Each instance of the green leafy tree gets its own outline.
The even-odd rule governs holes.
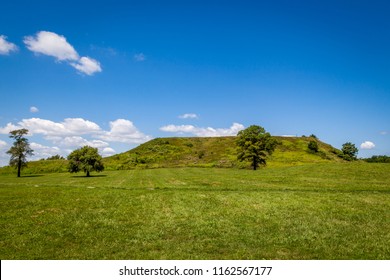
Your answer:
[[[342,149],[343,157],[345,160],[352,161],[357,159],[357,156],[358,150],[355,145],[350,142],[349,142],[342,144]]]
[[[33,155],[33,150],[31,149],[27,138],[23,136],[29,133],[27,129],[18,129],[20,130],[15,130],[10,132],[10,136],[9,137],[14,139],[15,140],[12,147],[6,153],[11,155],[9,165],[17,168],[17,177],[21,177],[21,169],[26,166],[27,166],[27,156],[29,156]]]
[[[267,156],[271,155],[277,145],[277,141],[273,138],[271,136],[262,126],[253,125],[243,130],[238,133],[236,143],[238,147],[238,160],[243,161],[250,161],[254,171],[260,165],[265,165]]]
[[[308,145],[308,149],[313,152],[316,153],[317,153],[319,149],[317,141],[311,140]]]
[[[102,162],[102,157],[98,154],[98,149],[89,146],[85,146],[72,152],[67,158],[69,162],[68,167],[69,172],[74,173],[81,171],[85,172],[87,177],[90,177],[90,172],[95,171],[100,172],[104,170],[104,166]]]

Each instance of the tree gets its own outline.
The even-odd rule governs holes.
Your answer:
[[[265,165],[267,156],[271,155],[275,148],[277,142],[270,134],[266,132],[264,128],[256,125],[252,125],[246,129],[238,132],[237,137],[236,143],[238,147],[238,160],[242,161],[246,160],[251,161],[251,165],[255,171],[259,164]]]
[[[15,130],[10,132],[10,136],[8,137],[15,139],[15,140],[12,147],[6,153],[11,155],[11,156],[9,164],[11,166],[15,166],[17,169],[17,177],[20,177],[21,173],[21,169],[26,166],[27,166],[27,161],[26,157],[29,156],[33,155],[33,150],[31,149],[27,138],[23,136],[29,133],[27,129],[18,129],[20,130]]]
[[[98,149],[89,146],[85,146],[72,152],[67,158],[69,162],[68,167],[69,172],[76,173],[80,171],[84,171],[87,177],[90,177],[90,172],[95,171],[100,172],[104,170],[104,166],[102,162],[102,157],[98,154]]]
[[[344,159],[349,161],[356,160],[357,158],[358,149],[357,149],[355,145],[350,142],[349,142],[342,144],[342,149],[343,157]]]
[[[313,152],[316,153],[317,153],[319,149],[317,141],[311,140],[308,145],[308,149]]]

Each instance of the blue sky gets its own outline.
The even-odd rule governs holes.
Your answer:
[[[72,150],[86,144],[98,147],[102,154],[108,155],[125,151],[156,137],[234,135],[241,129],[253,124],[261,125],[273,135],[316,135],[322,140],[338,148],[345,142],[353,142],[359,149],[359,156],[365,157],[377,154],[390,154],[390,22],[388,18],[390,7],[389,1],[144,1],[64,1],[54,4],[50,1],[14,1],[2,2],[0,24],[0,166],[8,163],[8,157],[5,153],[11,144],[8,134],[10,130],[21,127],[28,128],[36,159],[59,153],[65,156]]]

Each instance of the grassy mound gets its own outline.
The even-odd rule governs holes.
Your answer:
[[[237,137],[178,137],[176,138],[157,138],[143,144],[129,151],[109,157],[103,159],[106,170],[123,170],[153,168],[188,167],[197,167],[250,168],[250,163],[237,161],[237,153],[235,141]],[[314,138],[306,137],[275,137],[279,143],[271,157],[267,161],[268,167],[276,167],[298,165],[311,163],[332,162],[344,161],[336,155],[341,152],[330,145],[317,140],[319,148],[318,152],[313,152],[308,149],[308,144]],[[41,160],[28,163],[28,168],[23,170],[23,174],[59,173],[67,171],[67,160]],[[7,174],[15,172],[13,168],[8,167],[0,168],[0,173]]]
[[[206,138],[195,137],[189,138],[158,138],[145,143],[130,151],[112,156],[105,159],[105,163],[107,170],[115,170],[141,168],[182,167],[228,167],[249,168],[250,163],[237,162],[237,153],[235,141],[236,137],[212,137]],[[317,140],[319,151],[315,153],[308,149],[308,144],[314,138],[302,137],[275,137],[279,143],[274,153],[268,160],[268,166],[273,167],[325,162],[336,162],[343,161],[336,155],[341,152],[330,145]]]

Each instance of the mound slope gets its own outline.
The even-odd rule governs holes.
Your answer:
[[[195,167],[250,168],[250,163],[241,162],[237,161],[237,150],[235,142],[236,137],[175,137],[171,138],[158,138],[154,139],[126,152],[107,157],[103,159],[105,170],[123,170],[143,168],[186,167]],[[320,150],[316,153],[311,152],[308,148],[308,143],[314,138],[306,137],[282,137],[274,136],[279,143],[271,157],[267,161],[267,166],[272,167],[298,165],[311,163],[334,162],[344,161],[336,155],[342,152],[330,145],[316,139]],[[67,160],[39,160],[41,161],[29,162],[27,168],[23,170],[23,174],[32,174],[62,172],[67,172]],[[0,168],[0,173],[12,173],[15,169],[8,167]]]
[[[143,168],[178,167],[235,167],[242,168],[249,167],[249,163],[237,162],[237,153],[235,141],[237,137],[176,137],[174,138],[156,138],[129,151],[106,158],[105,159],[106,168],[118,170],[122,169]],[[343,161],[337,155],[340,151],[330,145],[318,140],[319,151],[315,154],[308,149],[308,143],[314,138],[304,137],[276,137],[275,137],[279,143],[273,154],[268,160],[268,166],[273,167],[291,165],[298,165],[308,163],[313,163],[337,161]]]

